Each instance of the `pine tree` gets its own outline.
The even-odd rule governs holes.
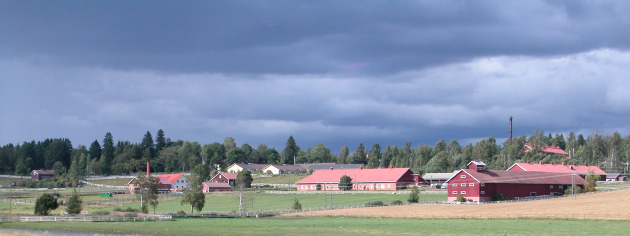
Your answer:
[[[293,164],[294,157],[298,157],[297,156],[300,150],[299,146],[296,143],[292,135],[287,139],[286,147],[285,147],[281,154],[281,164]]]
[[[160,130],[158,130],[156,139],[155,148],[156,154],[158,154],[165,146],[166,148],[166,142],[164,134],[164,132],[161,128]]]
[[[104,139],[102,154],[100,158],[100,165],[102,174],[103,174],[107,175],[111,173],[111,168],[112,162],[114,158],[114,150],[113,137],[111,133],[107,132]]]
[[[78,193],[76,189],[75,188],[71,197],[68,201],[68,204],[66,210],[69,214],[80,214],[81,210],[83,209],[82,206],[82,200]]]

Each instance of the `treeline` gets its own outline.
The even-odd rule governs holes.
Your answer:
[[[630,159],[630,135],[624,138],[617,132],[607,136],[595,132],[587,137],[572,132],[566,138],[561,134],[545,134],[541,130],[535,131],[530,137],[523,136],[498,144],[494,137],[481,140],[475,144],[470,143],[462,147],[455,139],[447,143],[443,140],[437,142],[434,146],[422,145],[415,147],[408,141],[401,147],[390,145],[383,148],[377,143],[368,148],[361,143],[351,152],[348,146],[343,146],[338,155],[334,155],[323,143],[302,150],[291,135],[288,139],[285,147],[281,152],[264,144],[260,144],[255,148],[246,143],[238,146],[234,138],[228,136],[222,143],[216,142],[202,145],[198,143],[178,140],[172,142],[160,129],[154,139],[148,131],[139,143],[132,143],[128,141],[119,141],[115,143],[113,135],[108,132],[101,143],[96,139],[89,147],[80,145],[74,149],[69,139],[48,139],[37,142],[33,141],[15,145],[7,144],[0,148],[0,172],[9,174],[26,175],[36,169],[52,169],[68,178],[75,179],[85,175],[131,174],[146,169],[146,162],[150,162],[151,172],[187,172],[200,163],[223,169],[234,163],[253,163],[278,164],[337,162],[341,164],[354,163],[364,163],[367,168],[402,167],[410,167],[415,173],[440,172],[449,172],[462,168],[472,160],[483,160],[489,169],[504,169],[516,162],[525,162],[568,163],[597,165],[609,172],[624,172]],[[571,160],[561,155],[544,153],[539,150],[546,145],[557,146],[569,153]],[[524,143],[530,143],[534,150],[529,152],[524,152]]]

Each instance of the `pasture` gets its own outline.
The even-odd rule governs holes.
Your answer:
[[[110,234],[183,235],[332,235],[478,235],[626,235],[628,221],[569,220],[537,219],[495,219],[491,220],[473,219],[421,219],[399,218],[357,218],[335,217],[268,217],[270,218],[198,219],[178,219],[174,221],[148,222],[92,222],[88,223],[80,222],[2,223],[0,228],[27,229],[54,231],[89,232],[91,233]]]

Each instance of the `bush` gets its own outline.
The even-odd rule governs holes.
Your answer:
[[[294,202],[292,208],[294,210],[300,210],[302,209],[302,205],[296,197],[294,200]]]
[[[508,200],[508,198],[501,193],[497,193],[492,196],[492,201],[501,201]]]
[[[137,217],[137,213],[133,212],[128,212],[124,214],[124,217]]]
[[[419,199],[419,188],[417,186],[413,186],[415,187],[412,187],[411,192],[407,201],[410,203],[418,203]]]
[[[466,202],[466,200],[462,195],[458,195],[456,201],[459,202]]]
[[[401,205],[404,203],[400,200],[396,200],[392,201],[390,205]]]
[[[385,206],[385,204],[381,201],[371,201],[373,202],[369,202],[364,205],[366,206]]]
[[[181,210],[176,213],[179,215],[186,215],[186,212],[182,210]]]
[[[34,214],[39,215],[48,215],[50,211],[58,208],[59,204],[55,198],[52,194],[44,193],[37,199],[35,205]]]

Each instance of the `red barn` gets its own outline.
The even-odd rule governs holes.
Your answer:
[[[578,186],[584,186],[584,179],[577,175],[563,173],[523,171],[485,170],[485,163],[478,161],[473,161],[468,164],[468,169],[463,169],[458,172],[446,182],[448,185],[448,201],[453,203],[460,194],[469,201],[480,202],[491,201],[494,194],[500,193],[509,199],[520,197],[524,197],[544,195],[560,195],[574,183]]]
[[[210,182],[217,183],[227,183],[231,186],[235,186],[235,182],[238,174],[237,173],[233,173],[221,172],[211,178]]]
[[[567,159],[571,159],[570,158],[569,154],[558,146],[552,146],[546,145],[543,147],[539,148],[539,151],[550,154],[555,154],[563,156]],[[531,144],[529,143],[525,143],[523,152],[529,152],[533,151],[533,148]]]
[[[600,181],[605,181],[607,173],[600,168],[596,166],[590,166],[586,164],[582,165],[565,165],[565,163],[559,164],[554,164],[552,163],[548,164],[544,164],[541,162],[534,164],[528,162],[524,163],[516,163],[506,170],[511,171],[526,171],[549,172],[570,174],[575,173],[585,178],[589,171],[593,171],[593,174],[600,175]]]
[[[42,169],[38,170],[34,170],[30,173],[32,181],[38,181],[54,177],[54,170],[45,170]]]
[[[416,180],[422,184],[427,183],[418,176],[414,174],[409,168],[394,168],[393,167],[380,169],[365,169],[361,168],[357,169],[327,170],[316,170],[309,176],[296,182],[297,187],[297,191],[318,191],[317,186],[319,183],[321,190],[336,191],[340,190],[338,186],[341,177],[345,175],[352,179],[352,190],[369,191],[379,190],[390,191],[404,189],[417,184]]]

